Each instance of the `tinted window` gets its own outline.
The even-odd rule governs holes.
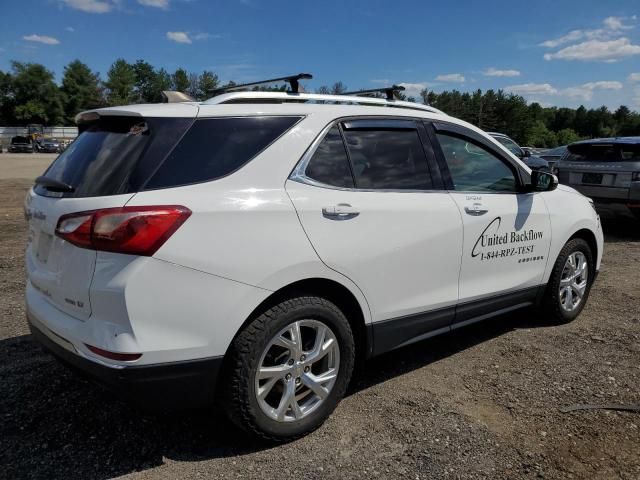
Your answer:
[[[81,127],[81,133],[73,143],[53,162],[44,175],[73,186],[75,191],[64,196],[82,197],[112,195],[137,191],[194,120],[183,118],[105,117]],[[43,195],[50,195],[42,186],[36,186],[36,193]]]
[[[640,145],[628,144],[577,144],[568,146],[568,153],[564,160],[572,161],[595,162],[609,162],[632,161],[640,161]]]
[[[145,187],[149,189],[176,186],[213,180],[227,175],[242,167],[300,119],[297,117],[244,117],[242,118],[217,118],[197,120],[153,176]]]
[[[432,188],[427,162],[417,131],[412,129],[402,130],[390,129],[392,130],[345,130],[344,133],[352,165],[357,188],[368,189],[412,189],[423,190]]]
[[[463,138],[446,134],[438,133],[437,137],[450,172],[455,190],[468,191],[515,191],[517,184],[512,170],[499,158],[487,150]]]
[[[352,188],[354,184],[344,144],[338,127],[333,127],[322,141],[318,147],[306,168],[305,175],[312,179],[325,184],[339,187]]]

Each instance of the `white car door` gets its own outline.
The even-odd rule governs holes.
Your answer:
[[[424,146],[420,135],[426,135],[421,124],[412,120],[360,120],[346,121],[328,128],[303,159],[285,186],[298,214],[302,225],[318,255],[326,265],[351,279],[363,292],[369,304],[373,320],[376,352],[384,351],[443,330],[449,330],[458,296],[458,280],[462,242],[462,225],[458,208],[448,193],[442,189],[436,190],[431,177],[427,155],[433,156],[430,145]]]
[[[464,224],[464,236],[459,291],[459,305],[456,316],[456,323],[477,319],[492,311],[514,308],[533,301],[542,282],[551,240],[550,218],[541,192],[523,192],[521,174],[516,163],[475,132],[456,126],[437,124],[432,135],[436,142],[435,150],[445,165],[446,179],[451,196],[458,206]]]

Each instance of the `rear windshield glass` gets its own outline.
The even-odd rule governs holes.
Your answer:
[[[64,196],[79,197],[102,196],[137,192],[150,175],[192,123],[194,119],[182,118],[101,117],[98,121],[82,126],[80,135],[53,163],[45,173],[46,177],[65,183],[73,187],[74,191]],[[51,194],[41,186],[36,186],[36,193],[46,195]]]
[[[163,163],[147,184],[146,189],[162,188],[210,181],[230,174],[243,166],[297,122],[301,117],[274,117],[265,116],[259,117],[215,118],[197,120],[180,142]]]
[[[593,162],[612,162],[635,161],[640,161],[640,144],[636,145],[632,144],[617,144],[584,144],[570,145],[564,160],[572,161]]]

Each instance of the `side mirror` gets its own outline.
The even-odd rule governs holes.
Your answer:
[[[558,180],[556,176],[550,173],[537,170],[532,170],[531,175],[530,191],[536,191],[540,192],[545,191],[551,191],[556,189],[558,185]]]
[[[524,158],[532,157],[531,156],[531,152],[528,150],[523,150],[524,154]]]

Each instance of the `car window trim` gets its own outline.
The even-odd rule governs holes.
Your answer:
[[[401,118],[381,116],[366,116],[359,115],[335,118],[325,126],[303,154],[287,178],[289,180],[321,188],[343,191],[364,192],[399,193],[442,193],[445,189],[441,181],[436,183],[433,173],[435,164],[434,159],[429,157],[435,155],[431,144],[425,144],[424,138],[420,134],[420,125],[424,118],[416,117],[405,117]],[[416,130],[426,158],[433,189],[379,189],[357,188],[351,160],[341,123],[361,121],[373,126],[373,122],[380,122],[387,129],[410,130]],[[320,144],[332,128],[337,125],[339,127],[354,181],[354,188],[334,186],[320,182],[306,175],[306,169]],[[352,128],[352,130],[365,130],[379,127],[366,127]],[[413,126],[408,127],[409,123]],[[393,126],[394,121],[396,126]]]
[[[480,135],[474,131],[458,125],[439,120],[435,121],[424,120],[427,131],[431,130],[430,137],[441,169],[447,191],[461,193],[488,194],[518,194],[523,193],[524,187],[530,179],[530,175],[525,171],[515,161],[498,150],[493,145]],[[516,190],[512,192],[507,192],[479,190],[455,190],[453,182],[446,159],[436,135],[439,131],[440,132],[469,141],[477,146],[486,150],[504,163],[512,172],[516,181]]]

